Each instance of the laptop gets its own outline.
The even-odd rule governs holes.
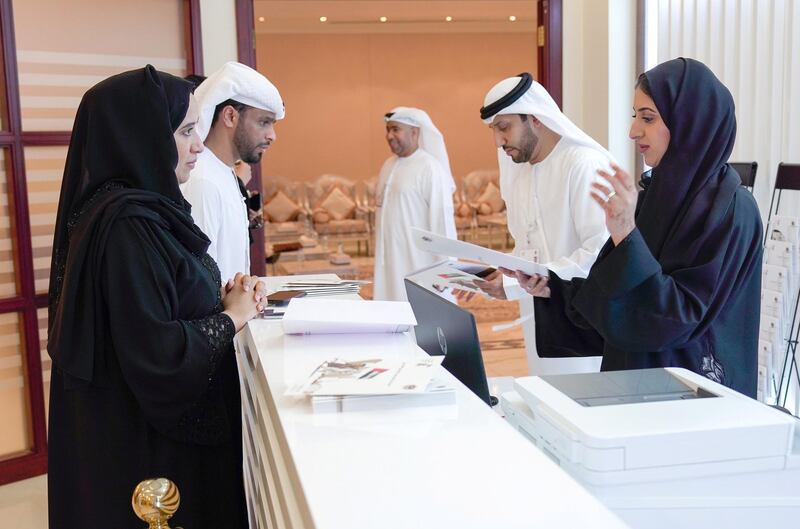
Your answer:
[[[419,347],[432,356],[445,355],[442,366],[485,402],[491,406],[497,401],[490,396],[484,366],[475,320],[472,314],[433,292],[405,278],[405,286],[409,301],[418,323],[414,330],[415,338]]]

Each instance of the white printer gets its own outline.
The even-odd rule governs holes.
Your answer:
[[[519,378],[515,382],[516,395],[504,395],[503,406],[508,418],[571,473],[585,483],[602,485],[707,476],[730,473],[777,470],[799,462],[791,458],[796,419],[788,415],[687,370],[678,368],[652,369]],[[518,397],[529,407],[529,414],[520,409]]]
[[[705,529],[710,526],[737,529],[757,527],[800,527],[800,422],[791,416],[684,369],[668,368],[519,378],[514,383],[515,391],[502,394],[501,405],[509,423],[523,433],[632,527],[651,529]]]

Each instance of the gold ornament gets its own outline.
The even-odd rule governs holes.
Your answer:
[[[165,478],[146,479],[139,483],[135,489],[132,498],[132,508],[138,517],[149,524],[149,529],[169,529],[168,521],[178,509],[180,502],[180,495],[177,486],[171,481]]]

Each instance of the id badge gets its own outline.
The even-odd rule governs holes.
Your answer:
[[[532,248],[530,249],[526,249],[521,251],[519,255],[521,258],[535,263],[539,263],[540,261],[538,248]]]

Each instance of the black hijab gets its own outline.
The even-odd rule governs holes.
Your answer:
[[[48,351],[55,365],[74,381],[90,382],[104,366],[95,353],[103,349],[103,301],[99,285],[103,252],[115,220],[126,217],[144,217],[167,229],[194,254],[203,254],[209,245],[207,237],[195,226],[190,214],[190,208],[181,195],[175,171],[179,156],[173,134],[186,115],[192,86],[186,81],[148,67],[112,76],[87,91],[80,104],[73,129],[63,178],[55,229],[49,293]]]
[[[702,234],[710,232],[722,221],[740,182],[738,174],[726,164],[734,144],[736,129],[735,108],[731,93],[704,64],[692,59],[678,58],[661,64],[645,73],[653,100],[670,133],[669,146],[658,166],[653,169],[639,203],[636,223],[652,253],[667,272],[691,261],[697,255],[703,240]]]

